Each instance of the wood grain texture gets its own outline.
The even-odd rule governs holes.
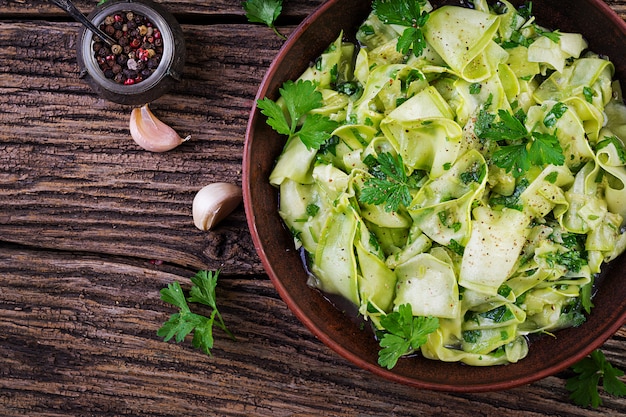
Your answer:
[[[151,104],[152,111],[183,135],[192,135],[191,141],[166,154],[151,154],[136,147],[128,132],[129,107],[100,100],[80,77],[74,54],[79,26],[46,1],[0,0],[0,416],[9,416],[385,416],[587,416],[626,415],[626,400],[603,395],[604,406],[596,411],[571,405],[564,386],[568,371],[509,391],[478,394],[451,394],[417,390],[380,379],[346,362],[311,335],[286,307],[263,272],[248,231],[242,206],[211,233],[197,231],[191,219],[191,203],[197,189],[212,181],[240,182],[242,153],[246,123],[258,85],[282,43],[268,28],[247,23],[238,0],[164,2],[182,22],[189,54],[182,82],[170,93]],[[192,348],[188,340],[180,344],[162,342],[155,332],[174,310],[159,299],[159,290],[175,279],[188,289],[190,277],[200,268],[222,270],[217,301],[236,342],[216,329],[216,345],[211,358]],[[286,0],[280,30],[287,34],[323,0]],[[626,326],[602,347],[608,358],[619,367],[626,370]],[[613,0],[606,3],[626,17],[626,0]],[[96,0],[76,2],[86,12],[96,4]]]

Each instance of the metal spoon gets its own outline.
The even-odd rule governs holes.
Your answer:
[[[116,41],[93,24],[86,16],[82,14],[70,0],[51,0],[52,4],[53,3],[65,11],[77,21],[82,24],[86,27],[93,33],[99,37],[104,41],[110,46],[117,44],[117,41]]]

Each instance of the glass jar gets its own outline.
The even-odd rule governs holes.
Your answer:
[[[123,84],[105,76],[97,61],[93,48],[97,36],[85,28],[81,31],[77,48],[77,59],[81,72],[81,77],[85,79],[94,91],[103,98],[120,104],[139,105],[148,103],[158,98],[167,92],[181,79],[186,53],[183,33],[176,19],[162,6],[149,0],[109,0],[96,7],[88,17],[98,28],[108,16],[131,12],[144,17],[160,30],[163,50],[160,62],[154,71],[147,78],[132,84]]]

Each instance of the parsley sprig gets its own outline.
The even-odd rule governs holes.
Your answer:
[[[284,83],[279,92],[284,101],[289,117],[287,118],[282,108],[274,101],[266,97],[257,101],[257,106],[267,118],[267,123],[276,131],[291,138],[298,136],[308,149],[314,149],[319,150],[320,146],[329,138],[333,130],[340,125],[326,116],[319,114],[310,114],[311,111],[323,106],[323,97],[311,80],[300,80],[296,82],[289,80]]]
[[[499,109],[497,116],[485,110],[486,105],[479,112],[475,126],[475,133],[480,139],[506,143],[494,152],[492,160],[495,165],[508,171],[516,178],[523,176],[532,166],[557,165],[564,165],[565,159],[560,143],[556,134],[543,133],[534,131],[529,132],[524,124],[525,115],[520,110],[514,115],[503,109]],[[549,114],[548,123],[553,125],[553,119],[560,118],[567,108],[559,107]]]
[[[198,272],[191,280],[192,284],[188,299],[185,295],[179,282],[171,283],[160,291],[162,300],[179,308],[179,312],[171,315],[157,332],[158,336],[163,337],[166,342],[174,337],[177,343],[181,342],[193,331],[192,346],[210,355],[214,344],[213,331],[214,324],[235,340],[233,334],[227,329],[223,319],[217,308],[215,292],[219,271],[203,271]],[[191,311],[188,302],[202,304],[211,308],[211,312],[208,317]]]
[[[380,340],[380,345],[382,348],[379,352],[378,361],[379,365],[391,369],[396,365],[399,358],[404,355],[414,352],[421,346],[427,342],[428,336],[439,328],[439,318],[433,317],[413,316],[411,304],[403,304],[398,307],[398,310],[383,316],[380,321],[381,326],[385,329]]]
[[[423,53],[426,43],[422,29],[428,20],[430,15],[421,8],[427,3],[423,0],[375,0],[372,6],[374,12],[384,24],[393,24],[407,27],[403,32],[398,40],[397,46],[397,50],[406,55],[412,50],[415,56],[418,57]]]
[[[251,23],[261,23],[266,25],[273,30],[276,35],[285,41],[286,37],[277,30],[275,23],[282,11],[282,0],[247,0],[243,2],[243,7],[246,12],[246,16]]]
[[[366,180],[360,194],[359,199],[362,203],[378,205],[383,204],[385,212],[393,212],[398,210],[401,205],[406,207],[410,205],[412,198],[410,191],[411,179],[406,174],[404,167],[402,158],[399,154],[395,156],[390,153],[386,152],[381,154],[376,158],[370,155],[363,161],[370,166],[370,172],[373,176]]]
[[[596,408],[603,404],[598,390],[600,383],[608,394],[618,397],[622,397],[626,396],[626,384],[619,379],[625,373],[621,370],[614,367],[600,350],[595,350],[588,356],[572,366],[572,369],[577,375],[567,379],[566,388],[570,393],[570,398],[576,405]]]

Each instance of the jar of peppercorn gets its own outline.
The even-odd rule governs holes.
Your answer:
[[[148,103],[163,95],[180,79],[185,60],[185,50],[184,37],[180,26],[173,16],[162,6],[149,0],[109,0],[99,5],[89,16],[89,19],[115,42],[107,42],[85,28],[81,31],[77,48],[77,60],[81,70],[81,75],[100,96],[117,103],[135,105]]]

